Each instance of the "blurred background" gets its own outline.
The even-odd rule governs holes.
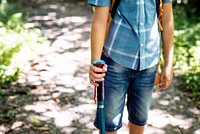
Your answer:
[[[86,0],[0,0],[0,134],[96,134],[99,132],[93,127],[93,122],[96,106],[93,99],[93,87],[89,84],[88,75],[90,60],[90,28],[93,14],[92,7],[86,4]],[[200,0],[178,0],[173,3],[174,9],[175,30],[174,34],[175,40],[174,80],[168,90],[158,91],[156,88],[153,94],[152,107],[149,113],[149,119],[146,127],[145,134],[200,134],[200,35]],[[127,112],[125,107],[123,121],[123,126],[118,133],[123,134],[127,134]]]

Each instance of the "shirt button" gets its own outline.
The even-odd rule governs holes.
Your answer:
[[[139,24],[142,26],[145,24],[142,22]]]
[[[143,44],[139,45],[142,47],[145,45]]]

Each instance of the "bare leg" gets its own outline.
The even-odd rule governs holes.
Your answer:
[[[130,122],[129,121],[128,127],[129,125],[129,134],[143,134],[144,132],[144,126],[139,126],[134,124]]]

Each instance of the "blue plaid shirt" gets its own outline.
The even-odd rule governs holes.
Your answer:
[[[110,31],[104,45],[104,49],[109,56],[116,62],[121,65],[125,67],[130,68],[137,70],[139,65],[139,70],[143,70],[151,67],[157,64],[160,58],[160,37],[157,19],[156,4],[156,0],[121,0],[120,5],[119,5],[113,21],[110,27]],[[111,6],[111,0],[88,0],[88,4],[95,6]],[[163,0],[163,3],[171,2],[174,0]]]

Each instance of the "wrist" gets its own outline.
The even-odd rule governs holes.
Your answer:
[[[99,58],[92,58],[91,60],[91,64],[95,61],[97,61],[101,59]]]
[[[162,69],[167,70],[173,70],[173,65],[164,65],[164,68]]]

